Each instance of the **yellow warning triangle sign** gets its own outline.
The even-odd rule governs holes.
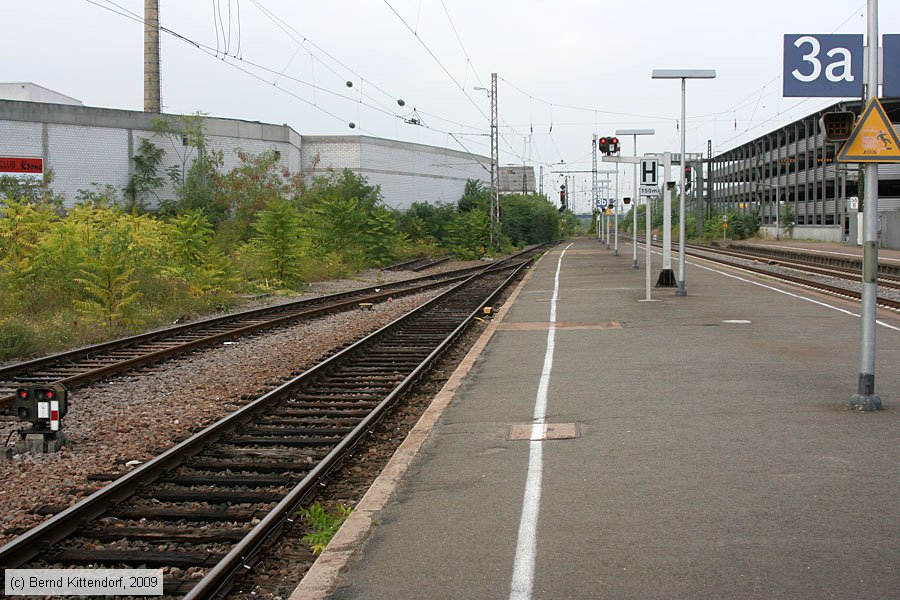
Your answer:
[[[840,150],[835,160],[839,162],[900,162],[900,140],[884,110],[878,98],[873,98],[868,104],[862,116],[849,137]]]

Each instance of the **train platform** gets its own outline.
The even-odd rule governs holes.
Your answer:
[[[830,255],[853,257],[861,259],[863,254],[863,247],[859,245],[852,245],[829,242],[785,239],[779,240],[770,239],[766,240],[744,240],[733,242],[745,246],[759,246],[770,247],[785,250],[795,250],[803,252],[832,254]],[[878,254],[879,262],[895,264],[900,264],[900,250],[888,248],[878,248]]]
[[[676,297],[674,288],[652,289],[652,301],[645,301],[643,250],[638,253],[641,269],[632,269],[631,246],[622,245],[618,257],[595,239],[580,239],[559,245],[538,261],[367,495],[292,596],[292,600],[465,599],[709,598],[872,599],[897,598],[900,590],[900,368],[900,315],[880,311],[877,332],[876,388],[885,410],[868,414],[849,409],[849,397],[857,390],[859,327],[858,305],[688,259],[685,277],[688,296]],[[655,253],[651,270],[654,282],[662,261]]]

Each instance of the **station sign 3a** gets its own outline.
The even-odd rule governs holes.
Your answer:
[[[851,134],[840,150],[835,160],[839,162],[856,162],[860,163],[871,162],[877,163],[884,162],[900,162],[900,140],[890,120],[887,116],[878,98],[872,98]]]

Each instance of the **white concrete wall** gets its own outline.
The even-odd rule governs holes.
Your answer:
[[[489,158],[425,145],[393,141],[363,136],[304,136],[302,145],[304,170],[317,174],[348,168],[366,178],[369,184],[380,186],[385,204],[396,209],[406,210],[415,202],[439,203],[455,203],[463,194],[467,180],[474,179],[490,185]],[[318,156],[318,163],[312,163]]]
[[[843,243],[842,229],[838,226],[819,227],[815,226],[795,226],[792,232],[786,232],[782,228],[781,239],[813,240],[826,242]],[[774,239],[777,232],[775,226],[760,226],[760,234]]]
[[[48,124],[48,151],[44,169],[53,169],[54,181],[51,187],[54,191],[65,195],[67,205],[71,205],[79,189],[90,189],[92,183],[113,185],[120,189],[127,184],[129,172],[128,131],[124,129],[88,127],[84,126]]]
[[[223,157],[223,172],[239,166],[238,148],[253,155],[272,150],[280,151],[279,165],[293,172],[303,171],[320,174],[330,170],[350,169],[366,178],[370,185],[380,186],[385,205],[406,210],[413,202],[454,203],[461,197],[468,179],[475,179],[490,185],[489,158],[448,149],[362,136],[324,136],[302,137],[287,126],[227,119],[207,118],[203,123],[210,150],[221,150]],[[0,155],[45,157],[45,168],[54,171],[53,191],[63,195],[65,207],[74,205],[78,191],[91,189],[91,184],[112,185],[120,191],[127,185],[133,154],[139,150],[141,140],[147,138],[166,152],[158,173],[165,177],[167,168],[190,169],[196,153],[183,143],[180,135],[155,134],[154,122],[160,115],[86,107],[0,100]],[[147,204],[154,209],[162,200],[174,199],[174,189],[166,177],[166,183]],[[177,115],[161,115],[177,127]]]
[[[24,123],[16,121],[0,120],[0,154],[6,156],[29,157],[43,157],[42,131],[42,123]]]

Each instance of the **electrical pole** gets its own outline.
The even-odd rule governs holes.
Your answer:
[[[592,212],[597,209],[597,201],[599,197],[598,191],[597,168],[597,145],[598,135],[595,133],[592,138],[592,170],[591,174],[592,178],[592,193],[591,197],[592,207],[591,205]]]
[[[499,251],[500,243],[500,213],[499,190],[499,137],[498,114],[497,85],[497,73],[491,73],[491,90],[490,94],[491,104],[491,156],[492,168],[491,172],[490,241],[493,249]]]
[[[144,15],[144,112],[161,113],[161,92],[159,22],[159,0],[145,0]]]

